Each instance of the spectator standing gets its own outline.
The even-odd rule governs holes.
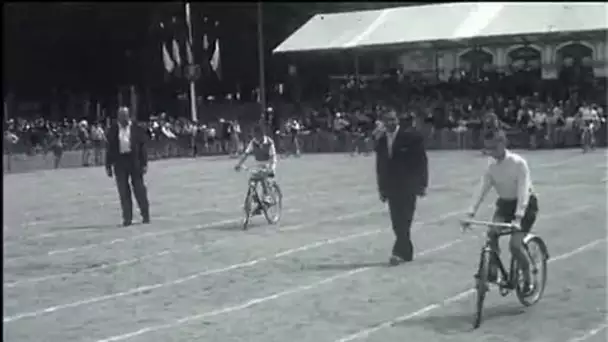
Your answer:
[[[94,160],[94,164],[97,166],[102,165],[102,151],[106,139],[105,137],[105,133],[100,123],[97,123],[91,127],[91,139],[93,148]]]
[[[130,226],[132,223],[132,190],[139,207],[142,218],[144,223],[150,223],[149,204],[146,187],[144,183],[144,176],[147,171],[148,164],[146,143],[147,139],[145,131],[135,124],[131,122],[128,107],[121,107],[118,111],[117,124],[113,125],[108,132],[108,146],[106,156],[106,171],[109,177],[115,176],[122,212],[123,226]]]
[[[383,116],[383,122],[384,130],[376,145],[376,175],[380,200],[388,203],[392,226],[396,239],[392,251],[392,255],[390,259],[390,264],[395,265],[413,260],[414,251],[410,233],[418,196],[424,196],[428,185],[428,163],[422,135],[410,128],[400,127],[399,120],[395,111],[390,111]]]

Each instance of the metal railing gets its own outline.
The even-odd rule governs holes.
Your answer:
[[[150,140],[148,147],[149,160],[186,157],[198,156],[221,155],[234,155],[242,151],[247,141],[230,139],[231,140],[208,139],[203,136],[197,136],[193,139],[191,135],[178,135],[176,139],[162,138]],[[297,137],[300,153],[366,153],[373,152],[374,142],[371,137],[347,132],[310,131],[301,133]],[[533,134],[520,130],[513,130],[508,132],[510,148],[548,149],[559,148],[571,148],[580,146],[580,132],[577,128],[569,130],[557,127],[550,127],[537,131]],[[439,129],[425,125],[421,130],[426,140],[427,150],[456,150],[481,149],[483,142],[481,130],[473,129]],[[70,146],[78,156],[62,166],[75,167],[86,159],[90,160],[89,165],[96,165],[93,159],[97,159],[97,164],[103,163],[104,144],[90,144],[86,145],[87,154],[91,157],[80,157],[84,150],[82,145],[75,144]],[[8,171],[7,164],[22,162],[37,158],[50,159],[41,151],[34,155],[28,155],[21,153],[21,148],[8,148],[5,143],[4,169]],[[295,153],[294,139],[292,135],[277,135],[275,140],[279,153],[284,154]],[[607,146],[608,133],[604,126],[595,133],[597,146],[603,147]],[[93,158],[101,153],[101,158]]]

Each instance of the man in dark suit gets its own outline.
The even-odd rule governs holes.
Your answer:
[[[376,165],[377,181],[380,200],[388,203],[392,225],[396,238],[390,260],[390,265],[397,265],[403,262],[411,262],[414,253],[410,233],[418,195],[424,197],[428,183],[428,164],[423,136],[412,128],[411,122],[400,126],[396,112],[390,111],[382,116],[384,131],[376,141]]]
[[[122,210],[123,226],[128,226],[132,224],[132,210],[131,184],[134,195],[139,207],[144,223],[150,223],[149,209],[149,205],[146,188],[143,177],[147,170],[147,151],[146,146],[147,136],[145,131],[131,121],[128,107],[122,107],[118,109],[117,120],[117,124],[112,125],[109,130],[107,136],[106,170],[109,177],[115,176],[119,196]]]

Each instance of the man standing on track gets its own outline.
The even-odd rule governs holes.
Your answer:
[[[146,188],[143,177],[147,170],[147,154],[146,143],[147,137],[145,131],[131,121],[128,107],[122,107],[118,109],[117,120],[117,124],[110,127],[107,136],[106,170],[109,177],[115,175],[118,192],[122,210],[123,226],[128,226],[132,224],[132,203],[130,182],[143,219],[145,224],[150,222],[149,209],[149,205]]]
[[[428,163],[423,136],[409,127],[400,127],[399,120],[395,111],[391,111],[384,114],[382,118],[384,130],[380,135],[376,143],[376,172],[379,195],[382,202],[388,202],[389,210],[392,223],[392,227],[396,237],[390,260],[390,265],[397,265],[404,262],[412,261],[414,253],[410,235],[413,218],[415,212],[417,197],[425,195],[428,184]]]

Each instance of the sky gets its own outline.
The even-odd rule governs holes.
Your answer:
[[[160,44],[167,33],[159,29],[161,22],[170,22],[173,17],[183,21],[184,15],[183,3],[177,2],[139,3],[113,2],[105,3],[73,3],[61,2],[39,3],[15,3],[3,5],[3,72],[3,81],[5,92],[10,91],[40,95],[54,88],[94,92],[111,92],[119,84],[132,84],[161,85],[166,79],[163,71]],[[219,3],[194,3],[192,14],[195,29],[194,44],[201,44],[205,17],[209,23],[219,22],[217,33],[221,46],[223,83],[232,89],[238,84],[256,84],[258,77],[257,39],[257,8],[255,3]],[[264,42],[268,79],[272,80],[275,75],[287,73],[289,59],[271,56],[270,51],[316,13],[389,6],[413,3],[268,3],[264,4]],[[203,55],[195,56],[198,62],[203,62]]]

